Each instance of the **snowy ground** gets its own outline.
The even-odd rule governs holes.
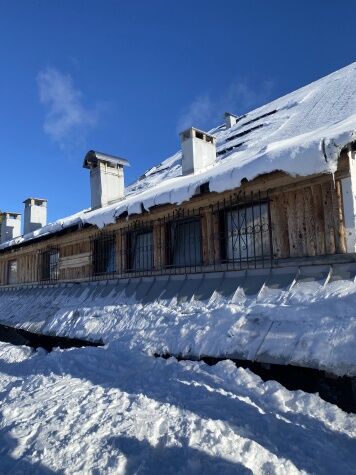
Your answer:
[[[158,359],[151,356],[155,351],[196,355],[244,352],[245,357],[287,358],[287,363],[302,363],[343,374],[355,374],[356,350],[355,340],[356,316],[355,308],[356,286],[354,280],[332,280],[326,284],[318,281],[295,283],[288,291],[264,286],[257,295],[247,296],[240,287],[228,298],[215,292],[208,301],[161,298],[149,303],[141,302],[116,282],[91,285],[26,289],[2,293],[0,301],[0,316],[3,323],[52,334],[104,340],[106,347],[47,352],[0,343],[0,474],[46,473],[87,474],[206,474],[243,473],[287,474],[302,473],[347,475],[356,473],[356,415],[349,414],[313,395],[298,391],[290,392],[274,381],[265,383],[250,371],[236,368],[232,362],[226,361],[210,367],[202,363]]]
[[[128,349],[123,342],[114,341],[105,347],[77,349],[47,353],[41,350],[36,353],[27,348],[0,343],[0,384],[1,402],[0,445],[0,474],[42,473],[189,474],[259,473],[274,474],[312,473],[347,474],[356,473],[356,416],[347,414],[315,395],[288,391],[275,382],[264,383],[250,371],[236,368],[232,362],[226,361],[212,367],[198,363],[156,359],[141,352],[138,348]]]

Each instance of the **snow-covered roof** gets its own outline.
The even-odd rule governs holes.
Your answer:
[[[234,126],[228,129],[222,124],[209,132],[216,137],[217,159],[214,165],[194,174],[182,176],[181,165],[182,156],[180,151],[149,170],[131,185],[126,188],[126,197],[119,202],[97,210],[85,210],[69,217],[47,225],[34,232],[7,242],[1,245],[1,249],[59,231],[75,224],[91,224],[101,227],[114,222],[121,213],[136,214],[160,204],[179,204],[191,198],[201,184],[208,182],[210,191],[220,192],[236,188],[240,185],[243,178],[250,180],[260,175],[279,170],[294,176],[305,176],[317,173],[335,173],[340,152],[347,144],[356,140],[356,62],[304,87],[271,102],[242,116]]]

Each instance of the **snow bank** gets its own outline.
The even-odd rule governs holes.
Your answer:
[[[36,332],[94,340],[102,340],[106,343],[116,340],[146,353],[168,353],[176,355],[226,357],[271,363],[311,367],[339,375],[356,376],[356,313],[355,309],[356,285],[354,281],[346,280],[333,281],[325,285],[321,281],[297,282],[289,289],[274,289],[261,282],[261,290],[253,295],[246,295],[242,286],[228,297],[214,291],[209,300],[195,300],[194,295],[185,302],[180,292],[166,297],[162,296],[153,302],[144,302],[136,298],[134,293],[127,294],[128,287],[119,282],[88,284],[79,284],[63,287],[25,289],[0,293],[0,322]],[[136,292],[142,291],[142,284],[138,281]]]
[[[46,226],[35,232],[2,244],[0,249],[58,231],[74,224],[81,225],[86,223],[102,227],[113,222],[124,212],[135,214],[161,204],[179,204],[191,198],[202,183],[209,182],[211,191],[221,192],[238,187],[244,177],[250,180],[259,175],[279,170],[294,176],[298,175],[305,176],[317,173],[331,173],[335,172],[339,155],[342,148],[356,139],[356,62],[342,69],[253,111],[242,118],[235,126],[228,130],[218,126],[213,132],[216,137],[218,157],[215,165],[199,173],[188,176],[181,176],[181,151],[146,172],[140,179],[126,189],[126,198],[118,203],[95,211],[84,211]],[[238,145],[234,152],[228,149]]]
[[[314,395],[288,391],[276,382],[264,383],[250,371],[237,368],[228,360],[212,367],[199,363],[158,360],[126,347],[122,342],[113,342],[105,348],[90,348],[29,354],[27,349],[0,343],[0,391],[2,396],[0,430],[0,464],[2,473],[43,473],[158,474],[287,474],[305,473],[353,475],[356,462],[356,417],[345,413]]]

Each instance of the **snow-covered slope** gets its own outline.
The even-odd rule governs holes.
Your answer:
[[[292,475],[297,473],[350,475],[355,473],[356,459],[356,416],[346,413],[316,396],[297,391],[289,392],[276,382],[264,383],[250,371],[236,368],[232,362],[226,361],[211,367],[201,363],[156,359],[127,348],[122,342],[113,342],[105,348],[90,348],[61,351],[33,353],[27,348],[0,343],[0,474],[125,474],[160,475],[207,474],[216,475],[239,474]]]
[[[315,173],[332,173],[336,170],[339,153],[344,146],[356,139],[356,62],[342,69],[253,111],[243,116],[235,126],[228,130],[223,126],[215,128],[212,132],[217,137],[217,161],[213,166],[193,175],[181,176],[181,151],[149,170],[139,179],[126,189],[126,198],[118,203],[99,210],[82,212],[48,225],[37,231],[1,245],[0,249],[42,235],[54,232],[74,224],[89,223],[100,227],[113,222],[122,213],[126,211],[130,214],[139,213],[156,205],[167,203],[177,204],[189,199],[202,183],[209,182],[211,191],[223,191],[239,187],[242,178],[252,179],[261,174],[278,170],[282,170],[292,175],[300,175],[304,176]]]

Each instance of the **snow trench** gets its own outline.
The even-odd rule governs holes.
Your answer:
[[[250,370],[264,381],[276,381],[288,390],[301,390],[313,394],[318,394],[321,399],[336,405],[343,410],[350,413],[356,413],[356,382],[354,378],[350,378],[345,376],[336,378],[322,371],[313,369],[287,365],[266,364],[244,360],[239,360],[228,358],[202,357],[197,360],[202,361],[210,366],[212,366],[228,359],[232,361],[238,368],[242,368]],[[183,357],[179,355],[170,355],[168,354],[160,355],[155,354],[156,357],[162,357],[166,359],[173,357],[180,361],[193,361],[188,357]]]
[[[234,359],[233,361],[237,367],[246,368],[251,370],[265,381],[275,380],[290,390],[301,390],[311,393],[318,393],[321,398],[328,402],[335,404],[343,410],[347,412],[356,412],[356,395],[354,394],[356,387],[356,382],[351,378],[345,377],[339,378],[327,377],[324,371],[320,371],[307,368],[302,368],[295,366],[273,365]],[[59,348],[64,349],[104,346],[102,342],[92,342],[85,340],[75,338],[61,337],[29,332],[22,329],[6,326],[0,324],[0,342],[7,343],[19,346],[28,346],[35,350],[43,349],[49,352]],[[214,365],[231,358],[203,357],[198,359],[209,365]],[[170,355],[166,354],[162,355],[154,354],[153,357],[160,357],[167,359],[173,357],[180,361],[198,361],[192,357],[183,357],[180,355]]]
[[[91,346],[100,346],[104,345],[101,341],[95,342],[80,339],[49,335],[38,333],[32,333],[20,328],[12,327],[0,324],[0,341],[13,344],[13,345],[28,346],[34,349],[41,348],[51,352],[55,348],[59,348],[64,349]]]

